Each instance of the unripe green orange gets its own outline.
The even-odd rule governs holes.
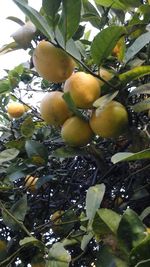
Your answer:
[[[72,73],[74,69],[75,65],[75,63],[73,59],[64,51],[60,48],[58,48],[51,44],[50,42],[44,40],[40,42],[39,43],[35,49],[33,55],[33,63],[38,73],[45,79],[51,82],[57,83],[62,82],[64,82]]]
[[[71,113],[65,101],[62,96],[63,96],[63,93],[58,91],[54,91],[56,92],[50,92],[45,95],[41,102],[40,106],[40,110],[41,116],[43,119],[47,124],[57,126],[62,125],[65,121],[67,119],[71,116]]]
[[[62,127],[61,132],[62,139],[69,145],[72,146],[83,146],[87,144],[91,141],[93,134],[93,133],[90,127],[89,123],[82,119],[76,116],[74,116],[66,120]]]
[[[126,131],[128,126],[128,114],[125,107],[120,103],[116,101],[110,101],[103,110],[96,113],[96,111],[93,111],[93,113],[89,122],[91,127],[91,128],[95,134],[105,138],[109,138],[118,137],[118,136]]]

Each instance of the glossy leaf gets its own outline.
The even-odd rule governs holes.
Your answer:
[[[116,234],[121,218],[121,216],[115,212],[109,209],[102,208],[97,211],[93,221],[93,231],[98,235],[102,235],[111,233]]]
[[[15,22],[21,26],[23,26],[25,24],[22,20],[17,17],[12,16],[8,16],[6,19],[10,20],[14,22]]]
[[[47,0],[43,0],[42,2],[42,6],[46,14],[50,20],[53,27],[54,29],[55,27],[56,19],[58,10],[61,3],[61,0],[50,0],[52,1]]]
[[[110,55],[117,42],[120,38],[122,36],[126,33],[125,28],[121,26],[109,26],[108,28],[104,29],[99,33],[95,37],[91,46],[91,51],[92,57],[93,59],[96,64],[101,65],[104,60],[105,59]]]
[[[150,66],[148,65],[146,66],[140,66],[133,68],[133,69],[123,73],[119,75],[119,80],[124,84],[126,84],[130,82],[146,75],[149,75],[150,73]]]
[[[124,152],[116,153],[116,154],[112,156],[111,161],[115,164],[122,161],[130,161],[134,160],[132,161],[136,160],[149,159],[150,157],[150,149],[148,149],[135,153],[128,152]]]
[[[79,25],[81,12],[81,0],[75,0],[77,1],[71,0],[63,0],[62,3],[62,12],[60,20],[60,25],[59,25],[65,41],[65,45],[67,41],[68,40],[69,40],[77,30]]]
[[[124,213],[122,216],[118,229],[117,233],[119,241],[121,245],[125,250],[126,252],[130,252],[131,249],[137,246],[143,241],[146,236],[146,228],[136,213],[132,210],[128,208]]]
[[[19,244],[21,245],[19,246],[32,246],[43,247],[44,246],[43,243],[34,237],[25,237],[24,239],[20,240]]]
[[[91,220],[92,219],[93,219],[98,208],[99,208],[104,196],[105,190],[105,185],[103,184],[98,184],[94,186],[92,186],[90,187],[87,192],[86,197],[86,214],[87,218]]]
[[[93,233],[92,232],[88,232],[90,233],[84,235],[81,242],[81,249],[84,251],[86,248],[88,244],[92,238],[93,237]]]
[[[48,260],[46,266],[47,267],[69,267],[69,264],[71,260],[71,256],[70,255],[67,251],[66,249],[65,251],[63,244],[59,242],[58,242],[54,244],[50,250],[48,256]]]
[[[150,94],[150,83],[146,83],[148,84],[143,84],[138,87],[137,87],[130,92],[129,97],[132,96],[136,94]]]
[[[126,10],[127,8],[126,4],[122,3],[121,1],[117,0],[113,1],[115,0],[96,0],[95,2],[100,5],[104,6],[105,7],[109,7],[119,9]]]
[[[107,94],[105,95],[96,100],[93,104],[93,106],[97,108],[96,110],[96,114],[97,116],[102,112],[109,102],[113,100],[117,95],[118,93],[118,91],[113,92],[115,93]]]
[[[8,149],[4,150],[1,152],[0,153],[0,164],[4,163],[5,162],[10,161],[14,159],[18,156],[19,152],[20,151],[14,148],[11,149]]]
[[[6,54],[6,53],[18,50],[19,49],[21,49],[20,45],[15,42],[10,42],[12,43],[6,44],[0,48],[0,55]]]
[[[16,5],[22,10],[33,23],[36,27],[38,29],[49,39],[51,40],[52,39],[53,41],[53,35],[51,29],[51,28],[46,21],[44,17],[41,16],[39,12],[38,12],[33,8],[28,5],[24,0],[13,0]]]
[[[9,92],[11,88],[10,82],[7,78],[6,80],[0,80],[0,95],[4,93]]]
[[[64,158],[69,158],[74,157],[80,155],[84,155],[87,153],[85,152],[84,151],[79,149],[80,148],[75,149],[77,148],[67,147],[62,147],[57,149],[52,153],[51,157]]]
[[[140,219],[143,220],[149,215],[150,215],[150,206],[146,208],[142,211],[142,212],[140,216]]]

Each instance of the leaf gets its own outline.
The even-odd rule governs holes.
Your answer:
[[[25,147],[28,157],[34,162],[32,163],[39,164],[46,164],[48,159],[48,153],[46,147],[42,144],[36,141],[30,140],[28,140],[27,142],[26,140]]]
[[[102,112],[109,102],[113,100],[117,95],[119,91],[115,91],[114,93],[107,94],[97,99],[93,104],[93,106],[97,108],[96,111],[96,116],[97,116]]]
[[[92,225],[94,233],[101,236],[102,233],[102,235],[107,234],[112,234],[110,233],[116,234],[121,218],[121,216],[115,212],[109,209],[102,208],[97,211],[93,221],[93,223]]]
[[[116,153],[116,154],[112,156],[111,160],[113,164],[115,164],[122,161],[130,161],[134,160],[132,161],[136,160],[149,159],[150,157],[150,149],[146,149],[136,153],[124,152]]]
[[[22,20],[17,17],[12,16],[8,16],[6,19],[10,20],[14,22],[15,22],[21,26],[23,26],[25,24]]]
[[[150,108],[150,97],[144,100],[139,103],[136,104],[130,107],[134,110],[134,112],[138,112],[136,113],[141,112],[147,110],[149,110]]]
[[[34,237],[25,237],[24,239],[20,240],[19,244],[21,245],[19,246],[31,246],[34,247],[32,246],[42,247],[45,245],[39,240]]]
[[[132,7],[139,7],[141,5],[141,1],[139,0],[120,0],[120,2],[127,6]]]
[[[149,267],[150,259],[149,248],[150,250],[150,236],[147,236],[140,244],[133,249],[132,250],[130,254],[130,261],[131,267],[140,266],[138,267],[142,266],[145,267]],[[145,260],[145,265],[144,263]]]
[[[84,235],[81,242],[81,249],[84,251],[86,248],[88,244],[92,238],[93,237],[93,233],[92,232],[88,232],[90,233]]]
[[[27,15],[27,16],[33,23],[36,27],[38,29],[45,35],[48,39],[53,40],[53,36],[51,28],[46,21],[44,17],[41,16],[39,12],[38,12],[27,4],[24,0],[13,0],[16,5],[23,11],[23,13]]]
[[[10,81],[7,79],[5,80],[0,80],[0,94],[3,94],[10,91],[11,89]]]
[[[88,190],[86,196],[86,212],[87,218],[91,220],[93,219],[98,208],[99,208],[104,196],[105,190],[105,185],[103,184],[97,184],[99,185],[91,186]]]
[[[59,242],[58,242],[54,244],[50,250],[48,256],[48,261],[46,265],[46,267],[69,267],[69,264],[71,260],[71,256],[70,255],[67,251],[66,249],[65,251],[63,244]]]
[[[60,18],[60,22],[59,26],[64,38],[65,43],[66,45],[67,40],[69,40],[77,30],[79,25],[81,12],[81,0],[75,0],[77,1],[71,0],[62,0],[62,13]]]
[[[133,80],[135,80],[146,75],[149,75],[150,73],[150,66],[148,65],[146,66],[140,66],[133,68],[133,69],[123,73],[119,75],[119,80],[123,83],[121,84],[126,84],[132,81]]]
[[[9,211],[12,216],[17,220],[20,222],[23,222],[27,211],[27,196],[25,195],[17,201],[12,207]],[[14,230],[18,230],[20,227],[18,223],[4,210],[3,209],[2,215],[4,223],[9,227]]]
[[[21,126],[21,133],[24,137],[28,138],[32,137],[33,133],[34,133],[35,127],[34,122],[33,122],[31,117],[27,117],[24,121]]]
[[[113,1],[115,0],[96,0],[95,2],[100,5],[104,6],[105,7],[109,7],[119,9],[126,10],[127,8],[128,7],[124,4],[120,2],[122,1],[117,0]]]
[[[42,6],[46,14],[50,20],[52,24],[53,28],[55,28],[56,19],[59,7],[61,3],[61,0],[50,0],[52,1],[47,0],[43,0],[42,2]]]
[[[136,94],[150,94],[150,83],[146,83],[148,84],[142,84],[141,86],[137,87],[134,89],[129,93],[129,97],[130,97]]]
[[[3,164],[5,162],[10,161],[16,158],[18,155],[20,151],[14,148],[10,149],[7,149],[1,152],[0,153],[0,164]]]
[[[101,65],[104,60],[105,59],[110,55],[113,49],[120,38],[122,36],[126,33],[125,28],[121,26],[110,26],[105,29],[104,29],[99,33],[96,35],[92,43],[91,47],[91,51],[92,57],[95,63],[99,65]]]
[[[150,206],[146,208],[142,211],[142,212],[140,216],[140,219],[143,221],[150,213]]]
[[[85,120],[85,116],[81,113],[83,112],[81,112],[77,109],[75,104],[69,92],[67,92],[63,94],[63,97],[69,108],[76,116],[80,117],[80,118]]]
[[[105,266],[110,267],[128,267],[127,263],[120,259],[115,256],[109,248],[104,245],[103,245],[99,251],[97,257],[96,267],[107,267]]]
[[[66,158],[74,157],[76,156],[85,155],[85,152],[82,150],[78,148],[66,147],[63,147],[59,148],[54,151],[53,152],[51,155],[51,157]]]
[[[122,216],[118,229],[117,234],[119,241],[122,247],[126,252],[130,252],[132,248],[136,247],[137,246],[145,239],[146,235],[146,228],[136,213],[132,210],[128,208],[124,213]]]
[[[132,58],[146,45],[150,42],[150,32],[147,32],[143,34],[138,37],[135,41],[128,49],[125,55],[125,58],[124,63],[126,63]]]
[[[18,50],[19,49],[21,49],[20,45],[15,42],[11,42],[11,43],[3,45],[0,49],[0,55],[6,54],[6,53]]]

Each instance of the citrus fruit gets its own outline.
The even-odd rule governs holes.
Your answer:
[[[94,111],[92,115],[89,123],[90,123],[91,128],[95,134],[105,138],[111,138],[119,136],[122,133],[126,130],[128,123],[128,115],[126,110],[124,106],[120,103],[116,101],[111,101],[105,106],[103,110],[97,113]]]
[[[46,123],[50,125],[58,126],[63,124],[67,118],[68,118],[71,116],[71,112],[70,112],[66,103],[62,96],[63,96],[63,93],[58,91],[54,91],[56,92],[50,92],[45,95],[41,102],[40,106],[40,110],[41,116]]]
[[[89,123],[82,119],[76,116],[75,116],[66,120],[62,127],[61,132],[62,139],[69,145],[72,146],[83,146],[89,143],[93,135],[93,133],[89,125]]]
[[[100,67],[102,68],[100,68],[98,73],[100,77],[104,79],[106,81],[108,81],[112,79],[113,78],[113,74],[109,71],[104,68]],[[105,83],[104,82],[100,80],[100,84],[101,86]]]
[[[29,175],[27,175],[25,179],[25,187],[28,189],[32,191],[35,191],[36,190],[35,185],[37,181],[39,178]]]
[[[77,72],[73,74],[66,80],[66,81],[64,85],[64,92],[69,92],[75,104],[78,108],[90,108],[92,107],[92,103],[100,96],[100,85],[99,80],[90,74],[88,74],[84,72]]]
[[[23,104],[16,102],[13,102],[9,103],[7,107],[7,111],[10,116],[10,117],[15,118],[20,118],[25,112],[25,108]]]
[[[43,40],[39,42],[39,43],[35,49],[33,55],[33,63],[38,74],[42,76],[45,79],[51,82],[57,83],[65,81],[72,73],[74,69],[75,65],[75,64],[72,58],[64,51],[60,48],[58,48],[53,45],[50,42]]]

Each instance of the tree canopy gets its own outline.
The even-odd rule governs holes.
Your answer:
[[[26,49],[31,57],[30,62],[24,62],[10,70],[6,70],[6,75],[0,81],[0,266],[5,266],[88,267],[105,267],[109,266],[120,267],[150,267],[150,208],[149,204],[150,196],[150,97],[150,1],[131,0],[43,0],[39,11],[31,7],[26,0],[12,0],[25,13],[25,22],[16,17],[9,17],[10,20],[19,24],[21,29],[12,34],[13,41],[0,48],[0,54],[11,53],[19,49]],[[66,83],[68,77],[59,81],[43,77],[43,72],[60,73],[63,69],[63,76],[67,68],[68,61],[74,73],[66,72],[69,77],[79,72],[88,74],[88,85],[93,78],[91,88],[98,84],[98,89],[101,93],[86,107],[82,107],[82,98],[74,96]],[[76,118],[83,123],[72,125],[69,136],[61,132],[66,123],[62,125],[52,124],[47,121],[41,112],[40,105],[42,98],[53,92],[61,92],[61,115],[68,109],[65,121]],[[101,123],[99,131],[95,133],[95,124],[89,122],[94,111],[97,126],[106,110],[111,103],[116,103],[115,108],[106,113]],[[34,53],[41,41],[51,46],[52,50]],[[83,92],[84,81],[78,77],[78,81],[75,85],[75,89],[81,88]],[[35,62],[34,56],[38,57],[42,53],[40,60],[41,67],[40,72]],[[92,132],[85,143],[78,141],[87,134],[88,130]],[[125,119],[126,123],[122,127],[120,123],[122,112],[126,112]],[[49,52],[55,56],[56,62],[48,61]],[[53,106],[53,113],[57,104],[54,99],[48,107]],[[68,139],[75,139],[74,143],[67,143]],[[85,98],[88,94],[88,86],[86,84]],[[90,128],[81,128],[84,123]],[[59,60],[62,56],[62,60],[59,66]],[[76,103],[80,99],[81,105]],[[106,73],[102,74],[103,69]]]

